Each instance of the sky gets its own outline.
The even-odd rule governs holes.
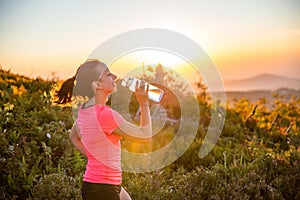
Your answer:
[[[300,0],[257,0],[245,1],[223,0],[200,0],[180,1],[156,0],[146,1],[130,0],[126,1],[118,0],[111,0],[107,1],[97,0],[92,1],[74,0],[0,0],[0,64],[2,68],[9,69],[13,72],[33,77],[51,78],[53,71],[59,78],[64,79],[74,75],[78,66],[83,63],[92,51],[105,41],[118,34],[140,28],[159,28],[171,30],[184,35],[194,41],[203,48],[215,64],[223,79],[243,79],[263,73],[267,73],[300,79]]]

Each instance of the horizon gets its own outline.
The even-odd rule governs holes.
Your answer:
[[[225,93],[242,93],[246,94],[248,92],[255,93],[266,92],[272,94],[269,92],[275,92],[283,89],[289,91],[300,92],[300,79],[295,79],[280,75],[273,74],[269,73],[264,73],[242,79],[237,79],[223,80],[224,88]],[[42,78],[42,80],[47,81],[55,80],[58,81],[64,81],[67,79],[61,79],[57,76],[48,77],[47,79],[39,76],[37,77],[32,77],[24,75],[25,74],[16,73],[8,69],[4,69],[0,64],[0,70],[3,70],[17,76],[23,76],[30,79]],[[194,89],[197,90],[197,83],[201,82],[201,76],[197,76],[199,77],[189,79],[189,83],[192,84]],[[263,85],[267,82],[272,81],[271,78],[282,79],[283,82],[278,82],[272,84],[273,87],[267,86]],[[173,76],[177,74],[178,71],[172,69],[166,68],[162,65],[164,72],[168,72],[173,71]],[[261,84],[262,79],[258,80],[260,83],[254,82],[254,80],[263,76],[269,76]],[[155,76],[155,74],[152,72],[149,73],[147,69],[145,75]],[[212,90],[208,93],[217,93],[222,92],[218,90]],[[214,87],[214,82],[211,82],[213,89]],[[182,76],[183,79],[187,77]],[[244,84],[246,80],[248,83]],[[297,92],[297,96],[300,95]],[[251,82],[249,85],[249,80]],[[291,85],[291,80],[293,82]],[[118,78],[125,77],[123,76]],[[144,66],[149,67],[150,66]]]
[[[72,77],[72,75],[71,73],[69,77],[60,77],[58,73],[54,71],[50,72],[45,76],[36,75],[23,73],[20,73],[11,68],[7,68],[3,67],[0,63],[0,69],[7,71],[9,71],[13,74],[21,76],[24,76],[28,78],[34,79],[38,78],[42,78],[44,80],[48,80],[52,78],[53,78],[53,74],[56,79],[57,77],[59,81],[62,81],[67,80],[67,79]],[[225,81],[241,81],[254,78],[265,75],[271,76],[288,79],[291,80],[300,80],[300,76],[295,77],[283,75],[281,74],[270,73],[266,72],[262,72],[254,75],[248,76],[243,77],[245,78],[227,79],[222,79]],[[159,62],[158,64],[160,64]]]

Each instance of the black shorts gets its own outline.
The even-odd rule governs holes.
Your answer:
[[[82,196],[83,200],[120,200],[120,196],[121,186],[119,185],[104,184],[98,183],[94,183],[84,182],[83,180],[82,187]]]

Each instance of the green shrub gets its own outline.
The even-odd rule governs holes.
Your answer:
[[[210,121],[210,105],[199,98],[199,105],[201,112],[198,132],[193,142],[182,156],[172,164],[154,172],[137,174],[133,173],[123,173],[123,186],[134,199],[259,199],[300,199],[300,136],[299,125],[300,111],[300,98],[294,98],[286,104],[279,95],[271,106],[266,106],[263,101],[259,101],[255,112],[246,122],[247,118],[255,106],[254,104],[245,99],[236,100],[233,108],[227,108],[226,120],[221,136],[212,150],[206,157],[199,159],[198,154]],[[0,167],[1,171],[0,180],[0,199],[80,199],[80,188],[82,176],[85,168],[86,159],[74,148],[68,137],[69,132],[73,123],[71,108],[52,105],[51,100],[51,89],[55,83],[38,79],[31,79],[13,74],[0,69]],[[156,138],[162,146],[173,138],[173,127],[165,129],[163,134]]]
[[[59,200],[74,199],[82,199],[81,197],[80,186],[79,186],[74,178],[62,173],[55,173],[51,174],[42,176],[36,185],[32,187],[31,192],[30,200],[53,199]]]

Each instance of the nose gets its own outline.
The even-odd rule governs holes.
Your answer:
[[[117,79],[117,76],[114,74],[112,74],[113,80]]]

